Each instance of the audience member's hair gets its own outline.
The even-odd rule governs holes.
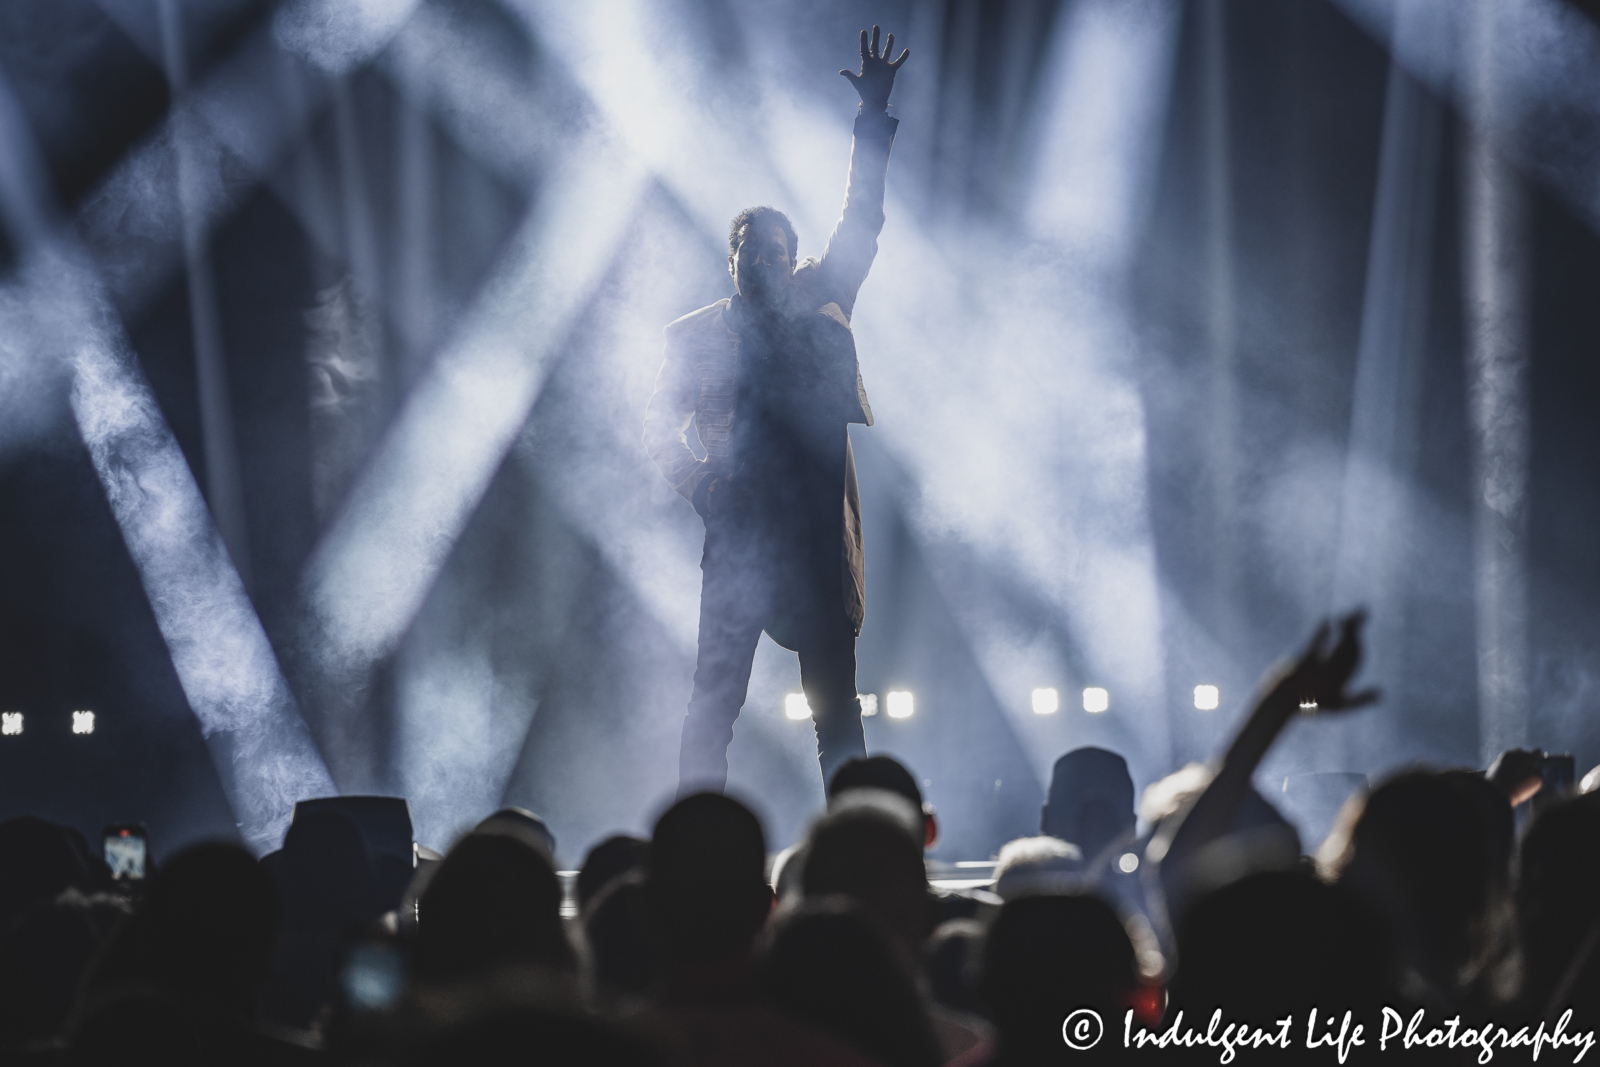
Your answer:
[[[514,806],[500,809],[484,819],[472,831],[478,834],[501,834],[515,837],[543,852],[553,867],[556,861],[556,838],[545,821],[529,810]]]
[[[941,924],[928,939],[923,952],[923,971],[934,999],[949,1008],[972,1014],[982,1014],[983,1008],[978,988],[980,966],[986,928],[979,920],[962,918],[949,920]]]
[[[932,924],[933,915],[920,843],[912,834],[916,814],[902,797],[880,790],[852,790],[847,803],[838,805],[815,822],[808,835],[801,883],[806,899],[842,893],[858,902],[888,928],[909,958],[915,959]]]
[[[586,908],[582,917],[591,981],[600,991],[641,997],[647,993],[655,980],[657,972],[645,909],[645,875],[636,871],[612,880]]]
[[[576,894],[579,910],[583,911],[613,881],[631,872],[644,869],[648,861],[649,843],[642,839],[626,835],[612,835],[591,848],[585,857],[576,880]]]
[[[831,806],[840,802],[840,798],[855,790],[884,790],[904,797],[920,815],[921,825],[919,839],[923,847],[932,847],[938,834],[938,826],[931,807],[926,804],[915,777],[908,768],[892,757],[885,755],[852,758],[840,765],[827,785],[827,795]]]
[[[131,910],[123,900],[109,895],[86,896],[69,888],[52,902],[36,907],[17,920],[0,942],[0,1050],[60,1035],[70,1011],[81,975],[103,941]]]
[[[1390,934],[1406,962],[1442,995],[1452,998],[1477,979],[1487,961],[1483,956],[1489,939],[1494,887],[1486,858],[1497,850],[1479,802],[1446,776],[1430,771],[1409,771],[1393,777],[1368,796],[1349,834],[1343,854],[1332,863],[1340,882],[1372,904],[1388,921]]]
[[[1029,894],[1070,892],[1080,887],[1084,872],[1083,854],[1075,844],[1046,835],[1012,840],[1003,846],[996,859],[994,892],[1005,901]]]
[[[827,787],[827,795],[830,800],[849,790],[866,788],[886,790],[904,797],[919,811],[923,810],[924,799],[915,778],[905,766],[891,756],[876,755],[853,758],[842,763],[835,772]]]
[[[1358,1007],[1376,1011],[1389,984],[1391,953],[1381,917],[1345,890],[1324,884],[1308,874],[1270,872],[1251,875],[1200,898],[1179,922],[1178,970],[1171,993],[1173,1006],[1186,1008],[1193,1018],[1205,1018],[1218,1006],[1238,1017],[1272,1019],[1318,1006]]]
[[[511,965],[538,965],[565,971],[576,970],[576,957],[559,917],[563,891],[544,852],[512,835],[472,833],[461,840],[442,862],[420,903],[416,955],[417,973],[426,980],[457,979]]]
[[[1138,985],[1135,950],[1117,914],[1104,902],[1093,896],[1041,895],[1006,902],[991,926],[984,947],[980,994],[997,1029],[1001,1055],[1006,1062],[1056,1061],[1062,1049],[1063,1006],[1094,1008],[1107,1020],[1119,1018]]]
[[[913,978],[877,921],[849,899],[836,897],[809,901],[783,917],[774,930],[759,969],[759,985],[769,1006],[797,1021],[841,1041],[887,1067],[932,1067],[942,1061],[933,1027],[919,997]]]
[[[91,862],[81,847],[79,838],[66,828],[32,816],[22,816],[0,821],[0,935],[12,923],[32,909],[49,903],[65,890],[74,889],[84,893],[93,892],[97,887]]]
[[[771,908],[772,894],[765,880],[765,839],[759,821],[747,807],[720,793],[698,793],[678,801],[660,817],[651,836],[645,910],[665,967],[746,957]]]
[[[239,847],[221,842],[192,846],[171,859],[150,886],[140,908],[116,929],[85,983],[91,1003],[122,988],[148,987],[173,994],[195,1009],[238,1018],[255,1016],[258,992],[266,974],[276,926],[276,900],[270,880],[256,860]]]
[[[1517,906],[1525,968],[1524,1011],[1527,1018],[1553,1017],[1567,1006],[1575,1006],[1581,1018],[1600,1007],[1600,793],[1586,793],[1548,808],[1537,816],[1523,840]]]

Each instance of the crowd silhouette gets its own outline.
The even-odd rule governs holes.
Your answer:
[[[77,831],[26,816],[0,822],[0,1060],[23,1064],[374,1064],[862,1065],[982,1067],[1156,1058],[1208,1063],[1371,1060],[1387,1013],[1427,1028],[1504,1026],[1503,1049],[1521,1027],[1591,1031],[1600,988],[1600,794],[1547,775],[1542,752],[1509,751],[1488,770],[1407,768],[1349,799],[1323,842],[1301,842],[1293,825],[1250,786],[1261,759],[1294,713],[1345,714],[1377,697],[1348,689],[1360,657],[1360,616],[1320,629],[1301,656],[1266,678],[1233,743],[1208,766],[1190,766],[1147,791],[1140,815],[1125,761],[1102,748],[1077,749],[1058,760],[1038,833],[1003,846],[988,888],[943,892],[930,884],[924,857],[939,829],[910,769],[882,754],[845,762],[829,784],[827,805],[798,844],[771,858],[761,822],[741,801],[715,792],[684,796],[659,816],[649,839],[615,835],[591,847],[569,892],[558,877],[550,828],[525,811],[497,811],[437,859],[404,866],[339,807],[315,807],[297,816],[280,851],[259,861],[233,844],[207,843],[180,851],[142,883],[117,882]],[[1480,1063],[1483,1049],[1450,1040],[1401,1049],[1406,1059]],[[1368,1027],[1362,1044],[1346,1015]]]

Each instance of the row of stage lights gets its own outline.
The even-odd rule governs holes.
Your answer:
[[[885,696],[883,705],[888,717],[896,719],[910,718],[914,712],[914,695],[908,691],[890,691]],[[784,711],[787,718],[796,721],[807,720],[812,716],[807,699],[803,693],[788,693],[784,700]],[[871,717],[879,714],[880,702],[877,694],[859,694],[862,717]]]
[[[1060,696],[1056,688],[1036,688],[1031,693],[1031,710],[1038,715],[1050,715],[1060,710]],[[1082,692],[1082,707],[1085,712],[1093,714],[1104,713],[1110,709],[1110,696],[1108,690],[1098,687],[1087,687]],[[1220,704],[1220,691],[1216,685],[1199,685],[1194,687],[1193,694],[1194,708],[1201,710],[1215,710]]]
[[[24,713],[20,711],[0,711],[0,736],[11,737],[23,735],[26,723]],[[94,733],[96,726],[96,716],[92,710],[73,710],[71,714],[71,732],[75,735],[88,735]]]
[[[884,702],[888,716],[895,719],[906,719],[914,715],[914,695],[908,691],[889,691]],[[1053,715],[1060,710],[1060,696],[1057,688],[1035,688],[1031,695],[1031,710],[1038,715]],[[1097,686],[1083,689],[1082,705],[1084,712],[1097,714],[1109,711],[1110,699],[1108,690]],[[811,717],[808,701],[803,693],[787,693],[784,699],[784,713],[789,720],[802,721]],[[1193,692],[1194,708],[1201,710],[1215,710],[1220,704],[1220,691],[1215,685],[1197,685]],[[860,694],[862,717],[876,716],[879,712],[878,694]]]
[[[888,691],[883,702],[888,718],[905,719],[912,717],[915,709],[914,695],[907,690]],[[1059,711],[1060,701],[1057,688],[1035,688],[1031,695],[1031,710],[1038,715],[1050,715]],[[1083,689],[1082,706],[1086,713],[1104,713],[1110,709],[1109,691],[1098,686]],[[803,693],[790,693],[785,696],[784,709],[787,718],[796,721],[806,720],[812,717],[808,702]],[[1213,710],[1218,707],[1220,696],[1218,687],[1210,685],[1199,685],[1194,688],[1194,706],[1201,710]],[[21,711],[0,712],[0,736],[19,736],[24,732],[25,720]],[[71,732],[76,735],[91,735],[95,729],[95,712],[88,710],[73,710]],[[872,717],[878,715],[880,702],[878,694],[860,694],[862,717]]]

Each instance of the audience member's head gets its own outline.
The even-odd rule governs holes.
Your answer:
[[[209,843],[187,849],[170,860],[151,884],[139,909],[117,928],[85,986],[91,1001],[124,988],[146,986],[173,994],[195,1008],[235,1017],[251,1017],[255,1013],[258,992],[267,970],[276,927],[275,891],[262,867],[244,850],[231,844]]]
[[[1136,822],[1134,787],[1124,757],[1108,750],[1090,746],[1068,752],[1057,760],[1053,769],[1046,803],[1042,806],[1040,827],[1043,834],[1071,842],[1079,847],[1086,861],[1093,861],[1115,840],[1133,828]]]
[[[645,875],[636,870],[612,880],[584,910],[582,919],[591,984],[602,993],[641,997],[649,991],[658,975],[645,910]]]
[[[903,798],[887,791],[861,789],[840,797],[829,812],[818,818],[808,833],[802,879],[803,895],[809,899],[838,894],[854,899],[887,928],[909,960],[916,960],[934,919],[920,843],[915,835],[915,812]]]
[[[1357,893],[1384,916],[1396,945],[1409,966],[1447,997],[1474,981],[1487,962],[1481,957],[1488,938],[1494,886],[1487,859],[1499,850],[1479,800],[1448,776],[1428,771],[1412,771],[1399,774],[1376,789],[1359,808],[1351,807],[1324,846],[1325,865],[1340,884]]]
[[[1537,815],[1522,842],[1517,908],[1525,966],[1524,1005],[1529,1017],[1551,1017],[1549,1009],[1571,1005],[1579,1011],[1600,1009],[1600,793],[1586,793],[1554,805]]]
[[[1501,791],[1482,774],[1467,770],[1442,771],[1441,776],[1448,785],[1475,805],[1483,821],[1484,849],[1482,859],[1491,888],[1502,893],[1509,888],[1512,861],[1516,845],[1514,812]]]
[[[874,789],[885,790],[903,797],[923,816],[923,848],[932,848],[938,837],[937,817],[926,804],[915,777],[903,764],[888,755],[876,755],[849,759],[841,764],[828,784],[827,797],[831,803],[841,795],[855,789]]]
[[[1026,895],[1045,893],[1068,893],[1080,888],[1084,874],[1083,854],[1076,845],[1056,837],[1040,836],[1012,840],[1002,847],[997,857],[994,871],[995,881],[993,891],[1005,901]]]
[[[575,970],[576,958],[559,917],[563,891],[544,851],[512,835],[470,833],[459,842],[440,865],[420,902],[416,955],[417,974],[425,980],[456,980],[504,967],[520,965],[542,966],[563,971]]]
[[[576,894],[579,911],[586,910],[591,902],[614,880],[633,871],[644,869],[648,861],[649,843],[642,839],[626,835],[613,835],[595,845],[585,857],[576,880]]]
[[[1172,990],[1172,1005],[1188,1009],[1192,1017],[1205,1018],[1218,1006],[1239,1017],[1270,1019],[1304,1011],[1310,1006],[1339,1004],[1376,1010],[1388,985],[1391,956],[1381,917],[1345,890],[1322,883],[1307,873],[1254,873],[1198,899],[1180,920],[1178,935],[1179,970]]]
[[[546,822],[531,811],[518,807],[507,807],[499,810],[482,820],[474,829],[473,833],[490,835],[499,834],[515,837],[543,852],[553,868],[556,861],[556,839]]]
[[[923,971],[934,999],[949,1008],[974,1015],[982,1013],[983,1009],[978,987],[981,958],[986,930],[984,924],[976,919],[961,918],[949,920],[941,924],[928,939],[923,951]]]
[[[68,1017],[82,972],[109,933],[131,910],[124,901],[108,895],[86,896],[70,888],[52,901],[31,910],[15,921],[0,942],[0,1050],[59,1035]]]
[[[1104,1020],[1119,1019],[1139,985],[1134,946],[1115,912],[1103,901],[1093,896],[1041,895],[1006,902],[989,930],[984,949],[980,994],[997,1029],[1001,1055],[1008,1062],[1057,1062],[1063,1046],[1061,1029],[1066,1012],[1083,1006],[1098,1011]]]
[[[706,965],[741,964],[747,961],[755,938],[771,910],[772,892],[765,879],[766,840],[756,815],[738,801],[718,793],[700,793],[683,798],[667,810],[656,823],[650,844],[646,888],[646,913],[664,970],[674,971]]]
[[[52,901],[63,891],[70,888],[85,893],[94,892],[96,883],[89,858],[84,853],[79,838],[66,828],[31,816],[23,816],[0,821],[0,932],[26,912]]]
[[[768,1005],[804,1025],[838,1039],[886,1067],[931,1067],[943,1061],[930,1021],[918,994],[912,975],[876,920],[852,901],[839,897],[808,901],[780,920],[763,955],[758,982]]]

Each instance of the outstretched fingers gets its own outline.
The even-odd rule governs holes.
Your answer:
[[[880,35],[880,27],[876,25],[872,26],[871,41],[871,49],[870,54],[871,58],[880,58],[883,54],[879,47]]]
[[[869,35],[867,30],[863,29],[860,34],[860,53],[863,63],[870,58],[869,43]]]
[[[909,48],[903,50],[900,56],[889,64],[891,69],[897,71],[905,61],[909,54]],[[891,46],[890,50],[892,51],[892,34],[890,39]]]
[[[1358,669],[1362,657],[1361,632],[1366,620],[1365,610],[1357,610],[1338,620],[1339,637],[1332,650],[1324,651],[1324,644],[1330,628],[1326,622],[1319,628],[1314,670],[1316,681],[1316,702],[1327,710],[1350,710],[1376,703],[1381,693],[1374,686],[1349,695],[1345,690]]]

